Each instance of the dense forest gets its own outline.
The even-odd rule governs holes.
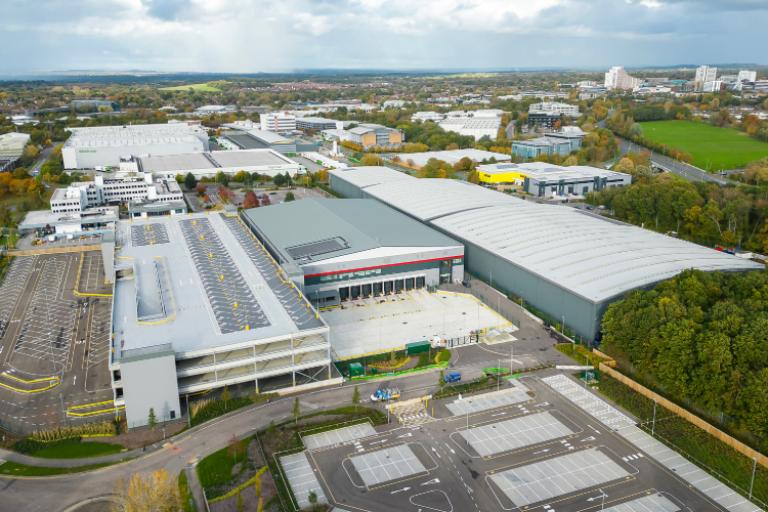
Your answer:
[[[589,197],[590,203],[606,205],[616,218],[662,232],[674,232],[681,238],[708,246],[721,245],[729,247],[737,247],[750,251],[764,253],[768,251],[768,159],[763,159],[750,165],[743,178],[747,185],[724,187],[710,183],[693,183],[669,174],[651,175],[646,163],[647,157],[642,155],[630,155],[622,159],[613,169],[633,173],[633,184],[627,187],[606,189]]]
[[[699,271],[686,271],[675,278],[661,283],[654,290],[633,292],[626,298],[609,306],[603,321],[603,349],[642,380],[657,388],[674,400],[687,404],[716,420],[722,420],[738,432],[748,432],[759,449],[768,450],[768,273],[759,271],[744,273],[707,273]]]

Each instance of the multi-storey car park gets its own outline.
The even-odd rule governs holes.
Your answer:
[[[330,170],[330,184],[335,191],[348,198],[374,198],[439,230],[465,245],[465,269],[504,292],[514,294],[587,340],[595,340],[600,334],[599,322],[608,305],[632,290],[651,286],[691,268],[709,271],[743,271],[763,268],[760,264],[698,245],[565,206],[534,203],[464,182],[442,179],[419,179],[381,166]]]
[[[320,383],[328,383],[332,376],[327,326],[248,229],[237,217],[213,214],[152,218],[148,220],[117,223],[112,352],[110,362],[116,405],[124,405],[129,428],[147,424],[151,408],[159,421],[180,417],[180,396],[229,385],[252,383],[256,392],[287,387],[298,389]]]

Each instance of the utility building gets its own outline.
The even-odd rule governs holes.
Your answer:
[[[515,295],[541,312],[553,322],[563,323],[588,341],[599,338],[601,317],[609,304],[635,289],[646,288],[691,268],[709,271],[743,271],[764,268],[757,263],[638,227],[611,220],[592,213],[560,205],[539,204],[458,180],[438,179],[420,179],[383,167],[337,169],[330,171],[330,186],[339,193],[351,197],[374,198],[440,231],[464,244],[467,270],[503,292]]]
[[[415,289],[437,286],[442,283],[459,282],[463,279],[463,246],[447,236],[375,200],[304,199],[263,208],[256,208],[243,212],[242,218],[294,282],[303,290],[309,300],[322,307],[353,299],[393,294]]]

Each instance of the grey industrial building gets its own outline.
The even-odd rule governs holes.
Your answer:
[[[459,282],[463,279],[463,263],[464,249],[462,244],[424,224],[377,201],[368,199],[304,199],[304,200],[248,210],[242,213],[243,220],[310,301],[322,307],[357,298],[394,294],[414,289],[437,286],[442,283]]]
[[[561,322],[588,341],[599,338],[601,317],[609,304],[635,289],[648,287],[690,268],[708,271],[742,271],[764,268],[757,263],[638,227],[607,219],[589,212],[560,205],[539,204],[457,180],[437,179],[420,179],[383,167],[367,167],[330,170],[330,185],[337,192],[350,198],[374,198],[440,231],[464,244],[467,270],[502,291],[519,297],[557,322]]]

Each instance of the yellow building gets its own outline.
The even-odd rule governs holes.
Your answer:
[[[501,164],[481,165],[477,167],[477,171],[480,184],[496,188],[503,189],[521,187],[527,175],[522,170],[514,164],[509,164]]]

